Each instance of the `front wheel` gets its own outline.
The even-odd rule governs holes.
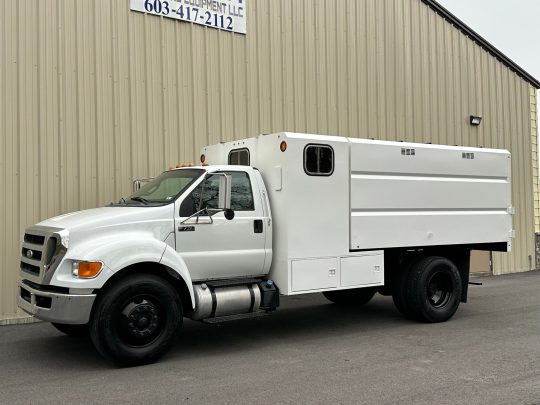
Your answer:
[[[373,297],[377,291],[377,288],[356,288],[358,289],[353,289],[334,291],[329,291],[323,292],[323,295],[329,300],[339,305],[347,306],[352,307],[359,307],[364,305],[368,303]]]
[[[166,352],[174,342],[182,323],[182,306],[176,290],[166,281],[153,275],[138,274],[120,281],[104,292],[103,296],[99,297],[90,322],[90,335],[97,350],[106,358],[122,366],[130,366],[146,364],[154,362]]]

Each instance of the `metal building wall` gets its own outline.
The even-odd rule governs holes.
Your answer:
[[[494,255],[495,273],[529,270],[534,248],[532,135],[530,85],[418,0],[249,0],[247,36],[129,11],[129,0],[21,0],[0,2],[0,176],[3,192],[0,198],[0,317],[3,323],[22,315],[16,308],[19,244],[25,226],[59,213],[103,205],[130,192],[132,179],[155,175],[177,161],[195,161],[202,145],[284,130],[382,139],[507,148],[512,151],[516,238],[513,253]],[[467,124],[470,113],[485,117],[478,129]]]
[[[540,193],[539,184],[538,139],[538,122],[537,99],[536,89],[530,85],[530,103],[531,125],[531,136],[533,171],[533,187],[534,209],[534,229],[535,233],[540,233]]]

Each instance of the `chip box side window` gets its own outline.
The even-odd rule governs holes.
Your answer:
[[[331,176],[334,170],[334,151],[331,146],[318,144],[308,144],[304,149],[304,169],[306,173],[311,176]]]
[[[229,153],[228,160],[228,164],[231,165],[236,165],[249,166],[250,164],[250,156],[249,149],[245,148],[240,148],[242,149],[235,149],[230,151]]]

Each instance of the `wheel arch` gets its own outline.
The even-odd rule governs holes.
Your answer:
[[[162,263],[149,261],[151,262],[141,262],[129,265],[116,272],[106,282],[103,287],[96,291],[98,295],[98,297],[103,294],[113,285],[134,274],[148,274],[160,277],[172,285],[178,293],[184,310],[184,313],[189,315],[193,311],[194,305],[194,299],[192,287],[190,289],[185,279],[174,269]]]
[[[440,256],[446,258],[455,264],[460,274],[462,286],[461,302],[466,303],[468,295],[468,287],[470,272],[470,255],[471,247],[464,245],[456,246],[437,246],[429,247],[409,248],[389,249],[385,251],[385,282],[384,293],[389,294],[395,286],[398,274],[405,269],[407,265],[429,256]]]

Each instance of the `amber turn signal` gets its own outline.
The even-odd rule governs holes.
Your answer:
[[[282,141],[280,145],[280,150],[283,152],[285,152],[287,148],[287,143],[284,141]]]
[[[78,277],[81,278],[93,278],[97,276],[100,272],[102,269],[102,263],[100,262],[80,262],[78,268]]]

